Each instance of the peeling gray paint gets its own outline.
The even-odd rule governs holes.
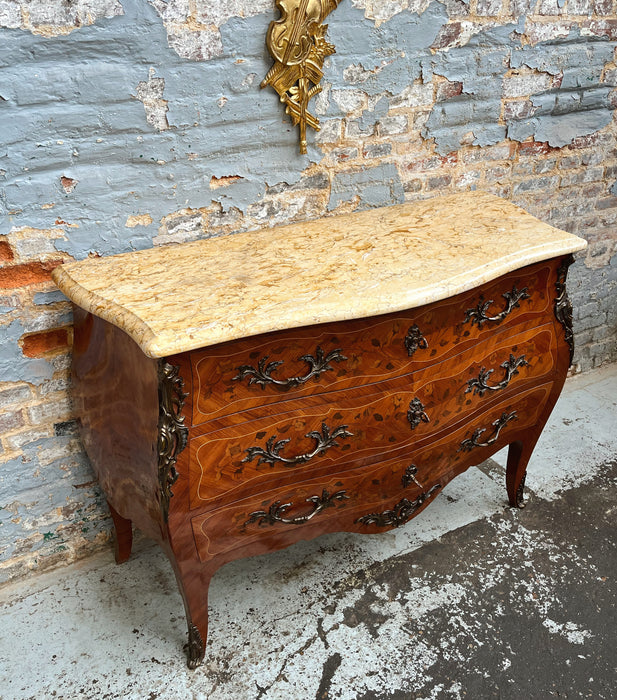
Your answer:
[[[430,48],[442,25],[448,21],[447,11],[441,3],[433,2],[421,16],[411,12],[399,13],[390,21],[374,28],[366,22],[358,23],[356,10],[349,3],[343,3],[336,9],[336,20],[329,24],[329,36],[338,51],[326,61],[328,78],[342,88],[346,87],[345,76],[349,74],[355,84],[370,96],[385,95],[390,96],[402,93],[419,78],[430,79]],[[344,114],[331,100],[327,116],[339,116]],[[351,76],[348,71],[353,64],[356,68]],[[350,24],[354,26],[355,31],[349,31]]]
[[[34,296],[33,300],[35,305],[50,305],[59,302],[65,302],[69,300],[67,298],[60,290],[56,289],[49,292],[37,292]]]
[[[437,150],[443,154],[453,151],[466,144],[485,146],[495,144],[507,137],[520,142],[530,138],[559,147],[571,143],[573,139],[593,133],[606,126],[613,118],[607,101],[610,89],[602,86],[601,76],[604,65],[612,60],[614,48],[612,42],[586,38],[581,42],[580,31],[572,31],[567,39],[542,42],[532,47],[519,43],[524,27],[524,17],[519,23],[493,28],[474,36],[465,47],[438,54],[431,60],[433,72],[463,84],[462,94],[435,106],[422,135],[435,139]],[[519,69],[527,67],[560,76],[560,87],[532,96],[534,113],[532,117],[506,120],[506,126],[499,124],[502,105],[502,82],[508,68]],[[511,40],[518,36],[516,44]]]
[[[79,511],[83,521],[82,532],[92,538],[103,530],[104,524],[100,522],[99,509],[103,498],[99,487],[95,483],[89,462],[83,453],[75,450],[75,440],[70,436],[57,436],[36,440],[24,446],[24,456],[4,463],[0,475],[0,554],[4,560],[17,553],[24,553],[24,534],[30,533],[26,546],[28,552],[35,552],[46,547],[49,540],[56,539],[56,546],[63,542],[62,528],[75,525],[75,511]],[[90,525],[86,524],[91,510],[95,511],[95,521]],[[50,513],[49,503],[63,504]],[[38,469],[32,469],[32,464],[38,464]]]
[[[297,130],[284,115],[276,95],[258,88],[271,63],[263,41],[274,11],[255,14],[263,5],[256,5],[251,17],[237,17],[247,9],[239,2],[219,9],[215,17],[222,42],[220,55],[205,63],[185,60],[170,46],[160,12],[169,25],[182,15],[183,5],[126,0],[123,15],[99,20],[95,26],[52,39],[4,29],[0,63],[4,72],[4,148],[0,154],[0,167],[5,173],[0,199],[0,211],[6,215],[0,234],[19,224],[48,229],[58,217],[75,227],[58,247],[79,259],[94,251],[105,254],[152,246],[161,220],[171,212],[220,204],[224,213],[235,208],[242,212],[261,202],[268,187],[284,182],[293,186],[310,163],[322,161],[322,152],[312,144],[306,157],[297,154]],[[449,17],[443,3],[394,5],[341,3],[328,32],[338,52],[326,61],[326,77],[331,89],[319,102],[324,134],[358,104],[358,119],[347,126],[349,137],[370,133],[377,127],[395,134],[406,130],[405,116],[387,117],[388,108],[423,96],[420,89],[437,74],[463,84],[462,94],[434,105],[422,133],[443,155],[465,144],[487,146],[509,137],[520,140],[532,137],[558,146],[603,127],[611,119],[606,88],[598,84],[602,63],[611,59],[612,42],[597,39],[581,41],[578,34],[531,47],[519,45],[525,21],[477,32],[464,46],[432,54],[430,48]],[[508,69],[527,66],[563,76],[561,89],[534,97],[535,114],[500,123],[502,82]],[[576,89],[581,110],[564,116],[560,111]],[[211,190],[211,178],[237,177],[228,187]],[[375,24],[362,13],[390,17],[389,21]],[[329,207],[335,207],[341,193],[334,192]],[[69,179],[78,184],[71,190],[63,186]],[[141,225],[127,228],[137,215]],[[64,62],[71,56],[70,72]]]
[[[158,222],[165,215],[188,205],[197,209],[218,200],[225,210],[235,205],[241,209],[261,198],[268,184],[297,182],[304,167],[322,156],[312,148],[306,157],[297,155],[297,130],[283,120],[277,96],[258,89],[258,80],[269,68],[263,39],[269,19],[231,20],[221,30],[229,35],[228,46],[242,45],[242,62],[237,62],[234,50],[206,65],[186,62],[168,48],[165,31],[155,11],[147,4],[133,0],[125,2],[125,15],[53,40],[23,34],[16,30],[3,31],[2,65],[12,73],[4,109],[7,115],[0,165],[7,172],[0,202],[5,232],[12,224],[48,228],[61,210],[63,220],[78,227],[71,230],[70,240],[61,242],[62,249],[79,259],[92,250],[105,254],[151,246]],[[160,133],[147,123],[141,103],[129,100],[151,67],[164,82],[170,128]],[[212,176],[242,176],[231,186],[213,193],[208,186]],[[124,226],[129,216],[148,212],[154,223],[128,231]],[[75,67],[67,80],[66,71],[54,66],[70,55]],[[72,193],[65,192],[61,185],[61,175],[80,182]],[[56,203],[52,209],[42,210],[39,203]],[[13,109],[21,118],[11,119]]]
[[[84,258],[91,250],[106,254],[151,246],[160,220],[170,212],[189,206],[194,210],[218,201],[225,211],[235,207],[242,211],[262,198],[268,185],[298,182],[303,169],[323,156],[312,146],[307,157],[297,155],[297,131],[283,115],[277,97],[257,86],[271,65],[263,44],[270,14],[246,19],[232,18],[220,28],[224,47],[231,47],[218,59],[205,64],[188,63],[167,47],[167,36],[155,11],[149,5],[132,0],[125,3],[125,15],[52,41],[14,31],[5,32],[5,66],[12,65],[8,109],[18,110],[21,118],[10,121],[6,135],[7,149],[0,162],[7,173],[0,204],[6,213],[20,212],[7,217],[8,225],[28,225],[41,228],[51,225],[60,211],[63,220],[77,227],[60,247],[75,258]],[[361,87],[370,94],[403,92],[422,73],[420,64],[441,25],[447,18],[444,7],[436,2],[421,17],[408,12],[396,17],[396,26],[375,27],[348,3],[340,7],[330,31],[339,51],[326,70],[344,87],[342,75],[352,55],[357,63],[380,64],[379,72],[368,77]],[[168,129],[159,132],[146,120],[142,105],[127,101],[127,96],[146,92],[143,75],[151,70],[164,82]],[[209,184],[212,177],[240,176],[231,186],[211,192]],[[149,214],[153,224],[126,230],[126,221],[135,214]],[[69,54],[77,67],[66,81],[66,73],[53,62]],[[388,102],[383,99],[376,112],[362,118],[367,124],[385,114]],[[64,191],[61,176],[79,182],[72,192]],[[327,117],[340,113],[331,100]],[[56,204],[51,210],[40,210],[40,202]],[[93,42],[98,41],[96,55],[90,50]],[[242,46],[240,61],[235,46]],[[349,22],[357,31],[347,32]]]
[[[561,147],[570,143],[576,138],[594,133],[607,125],[612,119],[611,112],[605,109],[588,110],[577,112],[558,114],[551,113],[550,100],[548,109],[545,100],[532,98],[533,104],[541,109],[531,118],[508,124],[508,137],[515,140],[523,141],[531,137],[540,142],[546,142],[553,147]],[[608,88],[603,94],[605,104],[607,104]]]
[[[169,45],[180,57],[195,61],[207,61],[224,54],[224,41],[220,31],[221,26],[234,17],[249,17],[272,11],[274,4],[271,0],[231,0],[219,1],[204,0],[190,3],[185,0],[147,0],[160,14],[167,31]]]
[[[522,20],[519,25],[509,24],[477,34],[463,47],[445,52],[439,52],[430,60],[432,72],[445,77],[452,82],[460,82],[463,86],[461,95],[435,105],[423,133],[425,138],[434,138],[438,152],[443,154],[458,150],[463,144],[485,146],[497,143],[505,138],[506,129],[499,121],[501,109],[502,80],[510,53],[511,35],[517,28],[522,30]]]

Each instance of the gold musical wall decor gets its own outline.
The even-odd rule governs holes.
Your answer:
[[[335,52],[335,48],[325,37],[328,26],[323,24],[326,17],[340,4],[341,0],[276,0],[276,6],[281,15],[280,19],[272,21],[269,27],[266,41],[268,49],[275,62],[262,82],[261,87],[272,86],[280,96],[280,100],[286,105],[286,112],[291,118],[294,126],[300,125],[300,153],[307,154],[306,130],[307,124],[319,132],[319,119],[308,111],[309,101],[323,90],[319,84],[323,76],[322,68],[325,58]]]

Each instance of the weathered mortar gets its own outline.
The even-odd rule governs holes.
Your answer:
[[[575,308],[576,369],[585,370],[617,358],[615,287],[617,283],[617,132],[615,127],[617,6],[612,0],[514,1],[345,0],[329,18],[329,35],[338,50],[326,63],[324,91],[314,102],[323,130],[311,135],[308,156],[297,155],[297,131],[287,122],[275,92],[258,88],[271,63],[263,41],[274,12],[274,0],[234,0],[224,3],[177,0],[38,1],[4,0],[0,10],[0,212],[0,560],[0,580],[75,558],[106,541],[109,529],[104,507],[75,434],[69,395],[71,317],[70,306],[49,281],[49,272],[59,261],[195,239],[474,188],[488,190],[512,200],[543,219],[587,238],[591,246],[571,271],[569,287]]]

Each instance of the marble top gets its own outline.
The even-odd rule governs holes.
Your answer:
[[[146,355],[155,358],[275,330],[375,315],[412,308],[455,295],[522,266],[586,248],[586,241],[544,223],[509,202],[482,192],[465,193],[303,223],[65,264],[55,269],[52,277],[61,290],[78,305],[121,328],[136,341]]]

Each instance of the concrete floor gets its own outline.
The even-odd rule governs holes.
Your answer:
[[[0,589],[0,699],[63,698],[210,700],[358,700],[608,698],[617,698],[617,428],[617,365],[570,379],[529,466],[526,510],[506,508],[502,454],[454,480],[423,514],[396,531],[375,536],[331,535],[270,555],[232,563],[215,574],[210,593],[210,634],[204,667],[189,672],[182,652],[186,631],[182,605],[169,564],[160,551],[141,539],[130,562],[117,568],[110,551],[73,566]]]

